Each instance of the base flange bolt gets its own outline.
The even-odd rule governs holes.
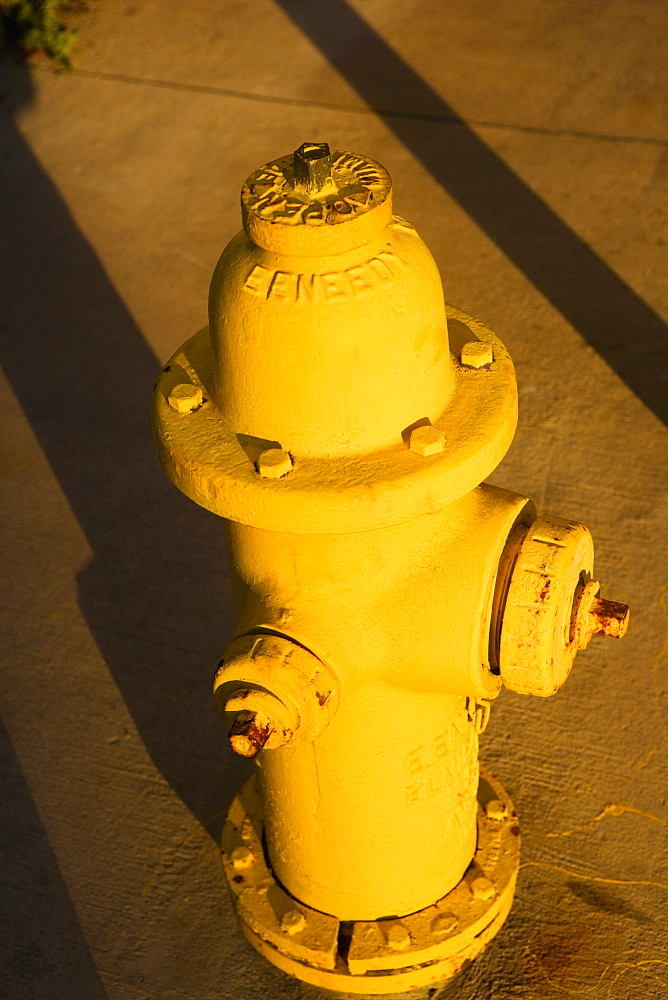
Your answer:
[[[284,914],[281,920],[281,929],[288,934],[293,935],[298,933],[303,930],[306,924],[306,918],[302,912],[295,910],[290,910]]]
[[[486,816],[493,821],[500,822],[507,818],[508,813],[507,806],[503,801],[496,799],[488,801],[485,807]]]
[[[238,870],[246,869],[252,865],[255,859],[255,856],[253,852],[249,847],[243,846],[237,846],[231,853],[230,857],[233,867]]]
[[[495,887],[492,881],[488,878],[484,876],[478,876],[471,881],[470,886],[470,891],[475,899],[485,901],[491,899],[496,893]]]
[[[397,922],[390,925],[385,931],[385,935],[388,946],[394,950],[400,951],[409,947],[411,942],[410,934],[407,928],[401,922]]]
[[[459,921],[456,915],[452,913],[441,913],[433,921],[431,925],[431,932],[434,937],[441,940],[450,935],[459,926]]]

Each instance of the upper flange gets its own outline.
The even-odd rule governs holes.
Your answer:
[[[449,305],[446,316],[467,326],[471,340],[479,340],[492,346],[493,362],[477,369],[453,363],[454,389],[449,405],[434,424],[444,434],[445,450],[427,457],[413,452],[402,438],[403,428],[397,427],[397,446],[376,453],[328,458],[292,455],[293,471],[282,479],[260,478],[247,442],[238,429],[228,425],[213,402],[210,340],[207,327],[197,333],[174,355],[158,379],[153,398],[153,424],[160,461],[175,485],[195,502],[222,517],[269,530],[306,533],[337,533],[365,530],[399,523],[442,508],[478,485],[496,467],[510,445],[517,422],[517,400],[515,374],[510,356],[501,341],[483,324]],[[202,402],[189,413],[180,413],[167,402],[174,386],[186,382],[202,390]]]

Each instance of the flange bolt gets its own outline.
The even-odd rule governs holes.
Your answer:
[[[305,916],[302,912],[295,910],[290,910],[284,914],[280,922],[281,928],[284,932],[290,935],[295,935],[304,929],[306,925],[306,920]]]
[[[478,368],[484,367],[492,363],[494,359],[493,350],[490,344],[476,340],[464,344],[460,352],[460,358],[461,364],[467,367]]]
[[[416,454],[426,457],[441,453],[445,450],[445,437],[442,431],[431,425],[424,425],[416,428],[411,432],[409,443],[410,450]]]
[[[447,937],[455,931],[459,924],[459,919],[454,913],[441,913],[432,921],[431,928],[431,933],[436,939],[441,940]]]
[[[279,448],[272,448],[264,450],[259,456],[256,465],[258,473],[261,478],[279,479],[291,472],[293,467],[292,459],[289,453],[283,449]]]
[[[168,398],[169,405],[175,410],[182,415],[191,412],[196,409],[202,404],[203,396],[202,391],[199,387],[189,383],[181,383],[174,386],[170,392]]]
[[[388,946],[392,949],[398,951],[404,950],[410,946],[411,942],[410,934],[407,928],[400,921],[391,924],[385,931],[385,935]]]

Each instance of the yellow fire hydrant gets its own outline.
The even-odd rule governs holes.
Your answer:
[[[619,636],[626,630],[628,607],[599,598],[590,532],[580,523],[537,514],[529,499],[483,483],[508,449],[518,418],[515,373],[507,351],[490,329],[445,303],[436,264],[412,225],[392,213],[391,180],[382,165],[364,157],[307,142],[293,154],[271,161],[251,175],[242,189],[243,228],[222,253],[211,284],[209,326],[187,341],[165,367],[154,393],[153,421],[160,458],[172,481],[193,500],[223,517],[239,622],[215,678],[215,695],[229,722],[232,750],[257,759],[258,771],[233,801],[223,833],[223,862],[245,935],[275,965],[311,984],[360,995],[400,992],[451,976],[487,945],[510,910],[518,867],[520,826],[507,792],[478,762],[478,740],[500,688],[549,697],[564,683],[575,656],[597,631]]]

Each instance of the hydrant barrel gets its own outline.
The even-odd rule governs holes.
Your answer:
[[[276,875],[293,896],[342,920],[371,919],[387,914],[416,912],[457,885],[475,850],[478,724],[470,701],[496,697],[501,679],[491,671],[489,643],[495,576],[509,533],[521,519],[531,519],[533,509],[523,497],[485,486],[437,513],[371,532],[319,535],[271,532],[230,522],[226,535],[242,632],[260,627],[308,639],[311,650],[328,663],[336,664],[339,689],[337,711],[313,741],[299,746],[288,743],[259,755],[267,851]],[[222,685],[229,673],[224,661],[217,679]],[[464,588],[460,571],[466,566]]]
[[[402,690],[380,680],[363,685],[345,704],[315,744],[291,749],[289,745],[260,757],[261,785],[265,799],[265,831],[273,872],[292,895],[317,910],[330,913],[344,921],[371,920],[390,915],[416,912],[443,897],[460,882],[476,848],[476,796],[478,785],[478,739],[465,697]]]

